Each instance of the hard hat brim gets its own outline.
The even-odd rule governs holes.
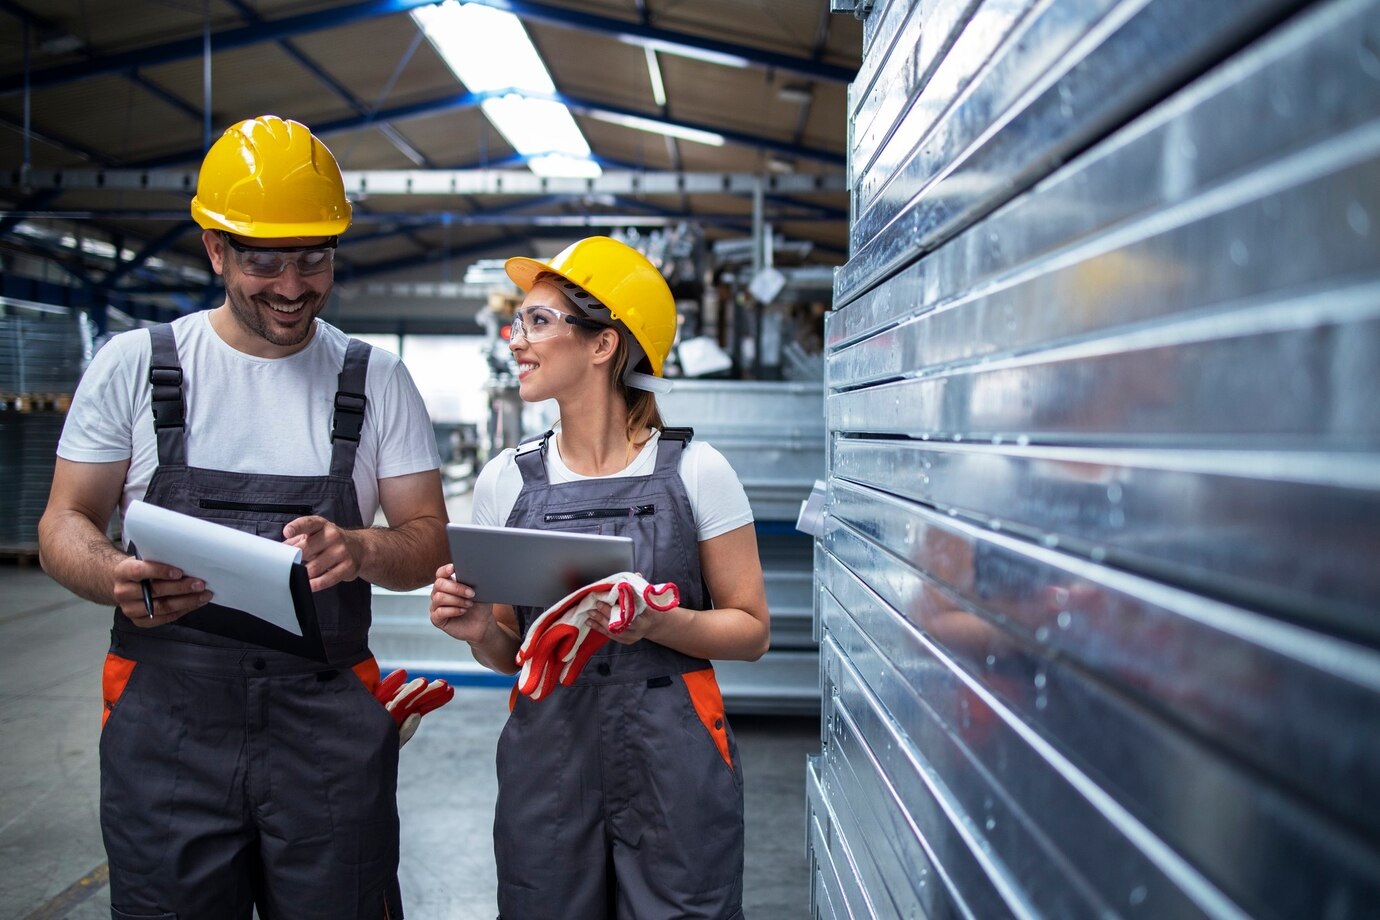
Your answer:
[[[559,272],[552,269],[547,263],[527,257],[511,257],[504,262],[505,271],[511,280],[524,292],[529,292],[535,284],[538,275],[545,272],[555,274],[567,280],[571,280]]]
[[[274,239],[343,235],[352,222],[352,215],[348,214],[338,219],[307,222],[275,223],[234,220],[203,206],[198,198],[194,198],[190,208],[193,219],[202,229],[221,230],[249,238]]]

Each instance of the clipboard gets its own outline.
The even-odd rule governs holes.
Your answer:
[[[609,575],[634,570],[633,542],[630,537],[476,525],[448,524],[447,533],[457,580],[475,588],[474,601],[547,608],[578,588]]]
[[[226,603],[214,602],[176,619],[174,624],[323,662],[328,659],[307,572],[298,550],[268,538],[136,500],[126,509],[124,525],[132,553],[136,536],[140,550],[135,555],[167,564],[204,581],[207,589]]]
[[[305,565],[298,563],[291,566],[288,585],[302,634],[297,635],[259,617],[238,609],[210,603],[176,620],[174,624],[323,662],[328,660]]]

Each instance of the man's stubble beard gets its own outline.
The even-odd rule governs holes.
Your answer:
[[[261,311],[272,309],[268,306],[262,305],[257,301],[282,303],[284,299],[268,294],[248,296],[234,284],[226,284],[227,299],[238,322],[251,333],[278,347],[290,347],[301,344],[311,333],[314,327],[313,322],[307,322],[290,335],[282,335],[272,332]],[[308,311],[313,321],[323,309],[330,290],[320,294],[313,292],[308,294],[302,306],[302,311]]]

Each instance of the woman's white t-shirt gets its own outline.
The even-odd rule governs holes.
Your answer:
[[[678,471],[685,486],[694,518],[698,541],[703,542],[754,521],[747,496],[734,471],[722,454],[706,442],[692,439],[683,452]],[[516,463],[516,449],[508,448],[487,463],[475,482],[472,509],[474,525],[505,526],[522,488],[522,475]],[[604,478],[646,476],[655,470],[661,432],[655,432],[639,453],[625,469],[605,477],[586,476],[571,471],[561,459],[557,438],[553,437],[546,455],[546,470],[549,481],[555,483]]]
[[[173,321],[185,382],[187,463],[193,467],[275,475],[323,476],[329,472],[332,447],[330,440],[336,385],[349,337],[319,319],[312,339],[303,350],[285,358],[269,359],[250,356],[227,345],[211,327],[209,312],[202,311]],[[94,356],[75,393],[56,453],[63,459],[94,464],[130,460],[120,511],[144,495],[158,463],[148,378],[151,348],[147,331],[136,330],[115,336]],[[406,368],[396,356],[376,348],[371,351],[366,380],[367,407],[353,474],[363,522],[372,523],[378,508],[378,480],[439,468],[439,452],[427,409]]]

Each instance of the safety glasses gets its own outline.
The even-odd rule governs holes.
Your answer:
[[[574,327],[596,329],[611,328],[604,324],[584,317],[563,312],[551,307],[540,305],[533,305],[517,310],[511,323],[509,340],[513,341],[522,338],[529,342],[538,342],[558,336],[569,335]]]
[[[235,255],[239,268],[247,275],[264,278],[280,277],[289,264],[294,264],[299,275],[315,275],[326,271],[332,267],[338,239],[332,237],[325,245],[310,247],[259,248],[245,246],[224,230],[221,235]]]

